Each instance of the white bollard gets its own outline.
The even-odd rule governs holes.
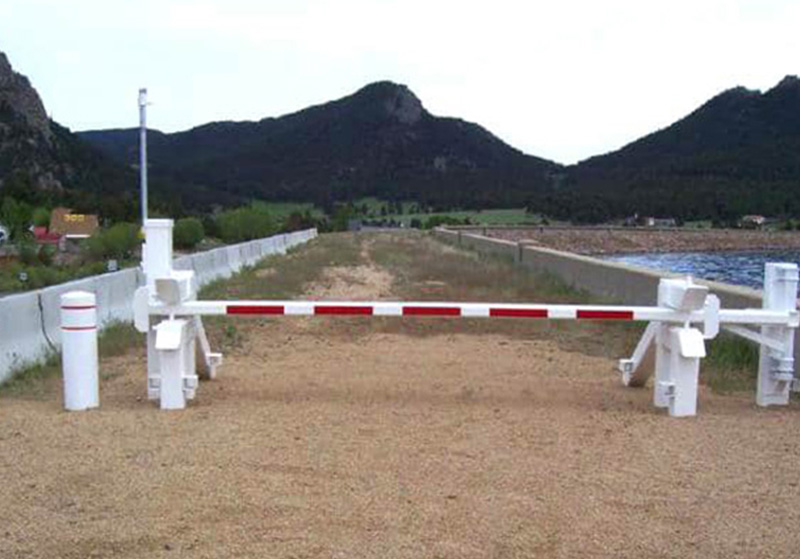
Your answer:
[[[67,410],[76,411],[99,407],[98,353],[96,297],[92,292],[74,291],[61,295],[61,319],[62,359],[64,390],[64,405]]]

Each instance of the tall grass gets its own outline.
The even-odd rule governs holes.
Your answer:
[[[701,364],[701,373],[706,384],[714,391],[718,393],[729,393],[753,390],[757,379],[759,359],[759,350],[757,345],[751,342],[730,334],[723,333],[707,344],[707,357]]]

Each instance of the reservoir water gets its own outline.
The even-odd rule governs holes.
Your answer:
[[[629,264],[684,274],[690,274],[695,277],[732,284],[742,285],[758,289],[763,289],[764,264],[768,262],[779,262],[800,263],[800,251],[794,251],[732,252],[703,252],[624,254],[607,256],[603,259],[623,262]]]

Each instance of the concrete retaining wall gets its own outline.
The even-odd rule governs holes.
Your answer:
[[[437,228],[433,236],[446,242],[488,254],[513,258],[515,262],[535,272],[552,274],[570,286],[610,300],[637,305],[651,305],[656,303],[658,281],[662,278],[676,277],[680,275],[616,262],[612,262],[577,254],[486,237],[476,234]],[[709,286],[710,290],[719,296],[725,308],[760,308],[762,304],[760,291],[748,288],[697,279],[697,283]]]
[[[10,296],[0,299],[0,384],[12,376],[14,371],[42,360],[60,347],[60,295],[69,291],[84,290],[96,293],[98,309],[98,317],[101,327],[115,321],[132,321],[132,297],[137,287],[144,284],[144,274],[137,268],[85,278],[35,291]],[[265,257],[277,254],[285,254],[288,249],[311,240],[318,235],[315,228],[224,247],[175,259],[173,268],[181,270],[193,270],[197,273],[198,285],[202,286],[217,279],[226,278],[241,270],[243,265],[253,265]]]
[[[516,263],[535,272],[551,274],[573,287],[615,302],[634,305],[656,305],[657,288],[660,278],[680,277],[680,275],[561,251],[502,240],[462,231],[437,228],[433,235],[442,241],[478,251],[484,254],[506,256],[513,255]],[[696,279],[697,283],[708,286],[711,292],[720,297],[722,308],[762,308],[762,291],[749,288],[704,280]],[[795,334],[795,372],[800,376],[800,329]]]

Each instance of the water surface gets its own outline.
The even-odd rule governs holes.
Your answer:
[[[609,255],[605,259],[661,270],[691,275],[700,278],[759,289],[763,288],[764,265],[768,262],[779,262],[800,263],[800,251],[796,250],[748,251],[659,253]]]

